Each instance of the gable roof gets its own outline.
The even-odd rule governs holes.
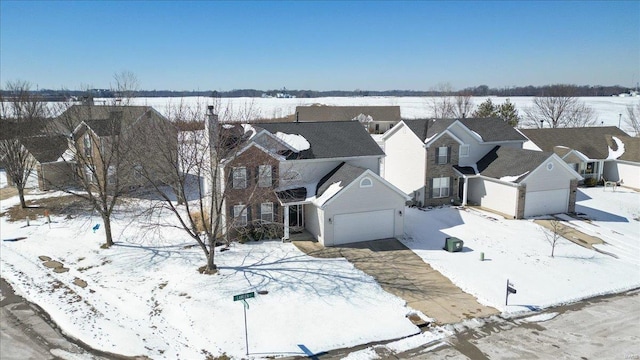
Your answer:
[[[423,142],[445,131],[453,124],[457,121],[471,131],[476,133],[481,137],[484,142],[509,141],[526,141],[526,138],[515,129],[503,120],[496,118],[465,118],[461,119],[424,119],[402,120]]]
[[[312,121],[316,122],[331,121],[349,121],[354,119],[361,115],[370,116],[375,121],[400,121],[401,117],[400,106],[332,106],[317,104],[316,105],[296,106],[296,113],[293,118],[296,119],[296,114],[299,121]]]
[[[618,137],[629,137],[625,132],[614,126],[606,127],[561,128],[525,129],[519,130],[539,148],[543,151],[553,152],[555,147],[563,146],[578,151],[591,159],[606,159],[609,155],[606,135],[610,135]]]
[[[68,141],[66,137],[62,135],[56,135],[54,136],[40,136],[30,137],[22,139],[22,144],[39,163],[56,162],[68,148]]]
[[[357,178],[363,173],[366,172],[366,169],[350,165],[343,162],[335,168],[320,180],[317,186],[316,192],[316,196],[318,197],[322,196],[329,187],[334,183],[341,182],[343,187],[349,184]]]
[[[149,106],[120,106],[98,105],[73,105],[55,119],[57,132],[67,133],[76,129],[78,125],[84,122],[99,136],[106,136],[120,133],[120,129],[125,128],[132,124],[146,113],[151,112],[156,115],[162,116]],[[116,122],[121,124],[114,126]]]
[[[511,148],[496,146],[477,162],[477,170],[483,176],[497,179],[501,179],[505,177],[511,177],[510,182],[518,183],[523,180],[526,176],[538,167],[553,155],[551,152],[544,152]]]
[[[311,148],[302,151],[297,154],[297,159],[314,159],[337,158],[368,156],[383,156],[384,154],[381,149],[360,123],[353,121],[335,122],[296,122],[262,123],[253,124],[254,127],[261,128],[275,135],[278,132],[295,135],[300,135],[306,139]]]

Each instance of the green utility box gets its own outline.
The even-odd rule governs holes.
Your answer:
[[[448,237],[445,239],[445,243],[444,250],[445,250],[449,252],[457,252],[462,251],[463,247],[463,241],[457,238],[453,237]]]

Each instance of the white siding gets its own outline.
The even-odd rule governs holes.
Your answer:
[[[356,213],[361,213],[382,210],[391,210],[394,217],[393,225],[394,229],[390,232],[396,237],[402,236],[404,231],[404,221],[403,217],[405,201],[405,197],[391,189],[377,179],[372,177],[373,187],[360,188],[358,179],[353,185],[339,193],[337,198],[333,199],[324,209],[324,246],[330,246],[334,245],[334,231],[333,224],[329,223],[329,218],[333,219],[337,215]]]
[[[623,163],[616,161],[609,161],[605,162],[604,169],[604,177],[608,180],[612,181],[616,181],[623,180],[623,186],[632,188],[636,189],[640,189],[640,164]]]
[[[384,145],[386,156],[384,159],[384,172],[383,177],[408,195],[425,186],[425,180],[426,152],[421,141],[409,128],[402,124],[397,130],[385,140]]]
[[[378,175],[379,169],[379,158],[372,156],[366,157],[347,159],[310,160],[284,161],[280,162],[279,169],[279,186],[297,185],[302,186],[309,184],[317,183],[323,177],[343,162],[345,162],[351,165],[371,170]],[[284,181],[287,177],[295,174],[299,174],[299,179],[292,181]]]
[[[468,195],[469,193],[469,202],[500,212],[509,216],[516,217],[518,189],[519,188],[480,178],[471,178],[469,181]]]
[[[324,245],[324,241],[321,224],[325,223],[324,222],[324,214],[323,210],[316,207],[312,205],[305,205],[304,209],[305,217],[305,229],[315,237],[320,243]]]
[[[527,192],[531,192],[551,190],[569,189],[570,183],[572,176],[570,172],[554,157],[552,157],[543,163],[531,173],[527,177],[522,183],[526,185],[527,189]],[[553,164],[553,165],[550,171],[547,167],[549,163]]]

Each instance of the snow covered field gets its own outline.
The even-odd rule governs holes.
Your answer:
[[[401,116],[408,119],[429,117],[432,98],[428,97],[327,97],[323,98],[220,98],[222,110],[229,108],[236,112],[245,112],[249,108],[256,117],[267,118],[274,118],[287,116],[295,113],[295,106],[317,104],[347,106],[400,106]],[[582,97],[578,98],[594,109],[600,126],[618,126],[620,118],[619,114],[622,114],[621,128],[628,132],[632,130],[624,122],[627,113],[626,106],[640,103],[640,97]],[[135,98],[132,104],[152,106],[162,113],[167,115],[167,108],[178,105],[182,102],[186,105],[200,106],[204,111],[207,104],[211,104],[211,98],[199,97],[187,97],[183,98]],[[521,116],[524,114],[523,110],[532,105],[533,97],[510,97],[510,101],[515,104]],[[494,104],[501,104],[508,98],[504,97],[493,97],[473,97],[473,104],[477,106],[488,98],[492,100]]]
[[[429,210],[407,209],[405,230],[410,237],[402,241],[426,262],[450,279],[463,290],[477,297],[481,303],[498,308],[504,312],[519,312],[562,304],[602,294],[613,293],[640,287],[640,193],[620,189],[616,192],[604,191],[600,188],[579,188],[577,211],[585,213],[592,222],[574,221],[573,225],[603,239],[607,244],[601,245],[601,249],[617,254],[622,253],[619,259],[584,248],[562,239],[556,247],[554,259],[550,257],[551,247],[540,226],[529,220],[506,220],[499,216],[471,209],[461,210],[451,207],[447,207]],[[464,242],[463,252],[451,253],[442,250],[445,237],[460,237]],[[507,279],[514,284],[518,292],[509,296],[509,305],[505,307],[505,295]],[[485,260],[480,262],[480,252],[484,252]]]

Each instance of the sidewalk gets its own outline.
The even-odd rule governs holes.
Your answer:
[[[409,249],[395,239],[387,239],[357,243],[340,247],[324,248],[316,242],[308,241],[297,241],[293,242],[299,249],[311,256],[325,258],[344,257],[356,267],[374,278],[384,290],[406,300],[408,306],[435,320],[435,324],[443,324],[456,323],[466,319],[488,316],[499,313],[496,309],[479,304],[474,297],[462,291],[447,278],[433,269]]]

